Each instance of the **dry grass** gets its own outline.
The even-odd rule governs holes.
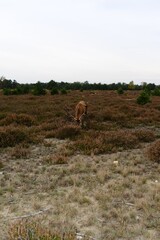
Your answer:
[[[18,221],[18,222],[11,225],[9,231],[9,236],[8,240],[22,239],[33,240],[39,239],[44,240],[62,240],[60,239],[67,240],[76,240],[75,232],[74,234],[73,232],[67,233],[61,233],[58,231],[53,232],[54,231],[48,230],[41,224],[37,222],[29,221],[23,220],[25,221]],[[87,238],[85,239],[87,240]]]
[[[0,164],[0,233],[1,239],[5,240],[12,236],[11,240],[17,238],[17,230],[20,226],[13,218],[34,213],[49,207],[51,210],[41,216],[41,220],[36,216],[28,219],[28,228],[37,226],[43,237],[52,229],[52,234],[59,233],[81,232],[100,240],[124,240],[128,239],[139,240],[160,240],[160,223],[159,219],[160,205],[160,182],[159,173],[160,169],[159,158],[159,139],[160,133],[159,129],[160,125],[160,97],[153,97],[152,102],[143,107],[135,103],[139,92],[126,92],[123,96],[111,91],[96,91],[94,95],[87,91],[72,91],[65,95],[49,95],[37,97],[29,95],[23,96],[0,96]],[[66,119],[64,108],[66,104],[73,115],[75,104],[81,100],[88,102],[90,123],[89,129],[81,129]],[[24,222],[21,226],[23,235],[27,227]],[[143,154],[148,148],[147,155]]]

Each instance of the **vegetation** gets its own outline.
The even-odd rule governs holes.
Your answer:
[[[9,236],[8,240],[22,239],[33,240],[72,240],[76,240],[75,232],[74,234],[73,232],[67,233],[59,233],[58,231],[54,233],[49,230],[48,230],[43,226],[42,226],[38,223],[36,223],[32,221],[20,221],[22,222],[18,222],[12,225],[9,230]],[[86,239],[87,240],[87,237]],[[89,240],[89,237],[88,239]]]
[[[160,163],[160,140],[157,141],[150,145],[147,149],[147,155],[150,160],[153,161]]]
[[[136,239],[143,238],[147,240],[159,240],[159,207],[160,195],[159,175],[160,167],[159,160],[160,96],[152,96],[152,102],[146,105],[137,104],[137,99],[139,95],[139,90],[125,90],[125,94],[118,94],[115,90],[111,91],[79,90],[71,91],[67,94],[50,95],[46,89],[47,94],[35,97],[32,93],[21,95],[11,95],[7,96],[0,92],[0,199],[1,206],[0,211],[0,235],[5,239],[25,239],[27,234],[28,239],[50,239],[61,236],[68,240],[68,234],[73,233],[73,240],[77,231],[97,239],[110,239],[114,240],[121,239]],[[73,119],[75,106],[80,99],[88,102],[88,117],[90,121],[88,129],[81,129]],[[16,219],[23,219],[27,214],[29,222],[17,222]],[[66,107],[70,115],[66,116]],[[46,207],[50,210],[45,212]],[[78,237],[83,240],[86,238]]]
[[[144,90],[145,91],[142,91],[140,95],[139,95],[137,99],[137,103],[143,105],[147,103],[151,102],[150,95],[148,91]]]
[[[160,96],[160,87],[157,87],[153,90],[152,95],[155,96]]]
[[[46,93],[46,92],[41,83],[39,82],[34,86],[33,93],[35,95],[39,95],[37,96],[41,95],[45,95]]]
[[[131,91],[148,89],[149,91],[153,91],[153,92],[160,88],[160,86],[156,86],[155,84],[149,83],[150,84],[144,83],[141,85],[134,84],[133,80],[129,84],[119,82],[119,83],[106,84],[98,83],[89,83],[88,81],[82,82],[76,82],[72,83],[64,82],[57,82],[51,79],[48,83],[44,83],[38,82],[35,84],[21,84],[19,83],[15,80],[9,80],[4,77],[0,77],[0,89],[10,89],[9,94],[6,94],[8,90],[4,90],[4,94],[9,95],[11,95],[14,91],[19,93],[15,93],[17,94],[24,94],[28,93],[32,91],[38,95],[39,95],[37,92],[43,89],[47,89],[51,91],[52,93],[52,89],[55,89],[59,90],[63,89],[68,90],[81,90],[79,91],[88,90],[116,90],[121,89],[121,92],[125,90],[133,90]],[[10,91],[14,89],[16,90],[12,91]],[[43,93],[44,95],[44,91],[42,91]]]
[[[51,91],[51,95],[59,94],[59,92],[57,88],[52,88]]]
[[[64,89],[61,89],[60,93],[61,91],[61,94],[67,94],[67,93],[66,89],[62,88]]]
[[[119,94],[123,94],[124,92],[124,90],[120,87],[119,89],[118,87],[117,93]]]

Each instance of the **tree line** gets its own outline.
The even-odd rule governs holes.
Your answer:
[[[116,90],[120,92],[122,92],[126,90],[141,90],[146,89],[149,91],[153,91],[157,92],[158,96],[160,93],[160,85],[158,86],[157,86],[153,83],[148,83],[150,84],[145,83],[145,82],[140,85],[136,84],[132,81],[129,83],[120,83],[122,82],[108,84],[104,83],[89,83],[88,81],[82,82],[75,82],[71,83],[65,82],[57,82],[54,80],[50,80],[49,82],[45,83],[39,81],[36,83],[19,83],[15,80],[7,79],[4,77],[0,77],[0,89],[3,89],[3,93],[6,95],[10,95],[12,94],[14,95],[32,93],[35,95],[42,95],[46,93],[46,90],[50,90],[52,94],[56,94],[60,92],[63,94],[67,93],[68,90],[81,90],[79,91],[88,90]]]

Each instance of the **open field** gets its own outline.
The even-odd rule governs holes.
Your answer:
[[[0,239],[9,239],[8,234],[12,231],[10,226],[25,218],[39,223],[52,231],[66,232],[71,231],[77,231],[93,237],[97,240],[130,240],[160,240],[160,168],[159,159],[155,158],[152,148],[153,144],[159,147],[160,127],[160,97],[152,97],[152,102],[143,106],[136,104],[136,99],[139,93],[135,91],[129,91],[120,96],[115,91],[72,91],[65,95],[49,95],[36,97],[31,95],[15,96],[6,96],[0,95],[0,223]],[[87,129],[81,129],[68,119],[64,109],[66,105],[73,115],[75,106],[80,99],[88,102],[88,117],[90,121]]]

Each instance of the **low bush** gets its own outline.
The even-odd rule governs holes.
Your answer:
[[[146,149],[146,153],[148,157],[149,160],[160,163],[160,140],[157,141],[153,143]]]
[[[61,89],[60,93],[61,91],[61,94],[67,94],[67,90],[65,89]]]
[[[0,121],[0,124],[1,126],[13,124],[28,126],[28,127],[34,125],[35,123],[35,118],[33,116],[26,114],[10,114],[8,115]]]
[[[139,141],[144,142],[149,142],[154,141],[156,137],[155,136],[154,132],[150,130],[140,129],[135,131],[134,132],[135,136],[137,137]]]
[[[101,154],[114,152],[126,149],[134,148],[138,146],[139,142],[137,137],[136,137],[134,133],[128,131],[124,131],[120,130],[121,131],[110,131],[103,133],[101,132],[91,131],[81,137],[82,138],[75,141],[75,142],[70,145],[70,148],[74,150],[72,151],[77,151],[77,150],[85,154],[90,154],[92,153],[97,154]]]
[[[160,96],[160,88],[157,87],[153,90],[152,95],[156,96]]]
[[[7,88],[4,88],[3,90],[3,94],[6,95],[11,95],[12,94],[11,89]]]
[[[44,89],[42,84],[40,82],[36,83],[36,84],[32,92],[34,96],[35,95],[40,96],[41,95],[45,95],[46,93],[45,89]]]
[[[51,91],[51,95],[55,95],[60,93],[59,92],[57,88],[52,88]]]
[[[124,91],[121,87],[117,89],[117,93],[120,95],[124,93]]]
[[[30,140],[30,139],[28,135],[25,130],[19,128],[15,128],[11,127],[13,128],[1,129],[0,130],[0,147],[10,147],[15,146],[15,145],[25,141],[29,142]]]
[[[76,126],[72,125],[67,125],[69,126],[64,126],[54,130],[46,135],[47,138],[54,137],[60,139],[73,139],[80,134],[80,128]]]

